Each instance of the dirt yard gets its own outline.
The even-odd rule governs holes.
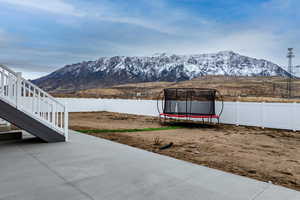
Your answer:
[[[186,127],[173,130],[165,130],[141,132],[91,133],[91,135],[111,140],[150,151],[184,160],[198,164],[244,176],[253,178],[264,181],[272,181],[272,183],[295,189],[300,191],[300,132],[296,132],[280,130],[264,129],[249,127],[225,125],[218,125],[212,126],[200,124],[191,128]],[[70,122],[71,128],[75,130],[100,129],[123,129],[146,128],[157,128],[162,127],[158,122],[157,118],[124,114],[111,113],[105,112],[100,112],[96,113],[72,113],[70,117]],[[171,143],[172,141],[173,146],[164,150],[160,150],[161,146]]]

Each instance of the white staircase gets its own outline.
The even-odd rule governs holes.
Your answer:
[[[21,73],[17,73],[2,65],[0,65],[0,118],[1,118],[34,135],[48,142],[64,141],[68,141],[68,112],[66,106],[58,101],[50,95],[29,81],[22,78]]]

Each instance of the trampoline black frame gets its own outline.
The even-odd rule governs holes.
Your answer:
[[[203,120],[204,123],[204,119],[208,119],[211,123],[213,118],[217,119],[219,124],[219,119],[221,116],[223,112],[224,105],[223,98],[221,94],[218,90],[209,88],[166,88],[162,90],[157,99],[157,109],[159,114],[159,118],[160,120],[162,115],[166,121],[167,116],[169,118],[178,118],[176,119],[182,118],[186,118],[184,119],[189,120],[192,118],[199,118]],[[209,99],[207,100],[212,101],[213,107],[212,113],[211,111],[210,114],[206,113],[193,113],[192,110],[192,100],[193,102],[192,95],[188,96],[188,91],[194,91],[205,92],[209,92],[213,95],[213,99]],[[185,98],[186,112],[165,112],[166,104],[166,91],[168,91],[169,90],[176,90],[176,97],[177,95],[177,91],[179,90],[186,91],[185,94]],[[216,115],[215,104],[217,97],[218,96],[222,103],[222,107],[218,115]],[[160,111],[159,105],[159,101],[162,101],[162,106]],[[187,112],[188,108],[188,102],[190,102],[190,112]]]

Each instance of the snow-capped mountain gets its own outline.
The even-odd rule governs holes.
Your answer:
[[[73,91],[81,89],[100,87],[104,87],[119,84],[142,82],[167,81],[175,82],[179,81],[190,80],[197,77],[208,75],[243,76],[288,76],[289,74],[279,66],[271,62],[265,60],[252,58],[240,55],[231,51],[223,51],[217,53],[209,54],[187,55],[177,55],[157,54],[147,57],[127,57],[123,56],[107,57],[102,57],[95,61],[83,62],[66,66],[46,76],[33,81],[36,84],[48,91],[64,90]]]

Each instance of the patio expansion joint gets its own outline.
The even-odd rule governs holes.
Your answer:
[[[255,200],[259,198],[265,191],[269,189],[272,185],[271,183],[267,183],[267,186],[261,191],[256,194],[255,194],[253,198],[251,198],[251,200]]]
[[[91,200],[95,200],[92,196],[82,190],[76,186],[76,185],[69,181],[60,174],[54,170],[46,163],[41,160],[33,154],[29,152],[28,152],[24,149],[22,147],[18,146],[21,150],[25,152],[25,154],[26,154],[38,162],[48,170],[56,176],[61,179],[62,179],[65,184],[68,185],[79,192],[80,193],[87,198]]]

